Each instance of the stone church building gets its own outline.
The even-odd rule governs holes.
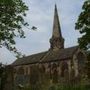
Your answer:
[[[60,25],[58,13],[56,5],[55,4],[54,18],[53,25],[53,29],[52,36],[50,40],[50,49],[47,51],[43,52],[28,56],[18,59],[14,62],[13,61],[12,65],[14,69],[13,73],[14,77],[13,76],[14,84],[16,85],[20,85],[18,84],[24,85],[35,84],[39,83],[40,79],[42,81],[48,78],[48,79],[50,82],[51,83],[56,83],[60,82],[61,83],[67,81],[74,80],[78,79],[79,81],[78,77],[82,76],[84,72],[84,67],[86,60],[86,56],[83,50],[79,49],[79,47],[77,46],[70,47],[68,48],[64,48],[64,42],[65,40],[62,35]]]

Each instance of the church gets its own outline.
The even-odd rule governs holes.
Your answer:
[[[84,51],[82,50],[77,46],[70,47],[68,48],[64,48],[64,42],[65,40],[62,35],[60,25],[58,12],[56,4],[55,6],[54,12],[53,29],[52,36],[50,40],[50,49],[47,51],[35,54],[21,58],[17,59],[16,61],[11,64],[13,66],[14,70],[13,78],[14,80],[14,85],[16,85],[16,86],[20,84],[21,85],[27,85],[34,84],[34,85],[44,80],[47,80],[47,78],[50,83],[61,83],[66,82],[71,80],[75,80],[78,79],[79,81],[78,77],[82,77],[83,73],[84,73],[84,69],[83,69],[85,65],[86,60],[86,56]]]

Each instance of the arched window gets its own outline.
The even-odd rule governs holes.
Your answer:
[[[58,81],[58,77],[57,64],[55,63],[53,63],[51,67],[53,68],[51,68],[52,70],[52,74],[51,74],[53,82],[53,83],[57,83]]]
[[[41,65],[40,70],[41,73],[45,73],[45,66],[43,65]]]
[[[54,69],[52,75],[53,84],[54,83],[58,83],[58,73],[57,69]]]
[[[27,66],[25,69],[25,74],[28,75],[29,73],[29,68]]]
[[[57,64],[55,63],[53,63],[52,66],[52,70],[57,68]]]
[[[75,77],[75,71],[73,67],[71,70],[70,77],[72,81]]]
[[[66,73],[64,72],[68,71],[68,64],[65,62],[63,62],[61,68],[61,77],[64,77]]]
[[[80,52],[77,54],[78,66],[79,73],[82,73],[84,69],[85,63],[85,55],[81,52]]]
[[[84,68],[85,64],[85,55],[81,52],[79,52],[77,56],[78,62],[78,69],[80,70]]]
[[[22,75],[23,73],[24,75],[24,68],[23,67],[19,67],[18,70],[18,72],[17,73]]]
[[[51,63],[48,63],[47,68],[48,72],[47,72],[49,79],[52,79],[51,70],[51,65],[52,67]]]

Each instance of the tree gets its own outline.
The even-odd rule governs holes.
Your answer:
[[[25,38],[24,32],[22,28],[22,26],[28,26],[28,24],[29,23],[25,22],[24,18],[26,15],[26,13],[25,13],[28,9],[28,8],[22,0],[0,0],[0,47],[4,46],[5,47],[9,50],[14,52],[15,53],[19,56],[20,54],[17,50],[15,46],[16,42],[15,41],[15,37],[24,38]]]
[[[83,5],[82,8],[83,9],[81,13],[78,18],[78,20],[76,24],[75,29],[79,30],[80,34],[82,34],[82,38],[81,36],[78,40],[80,48],[84,49],[85,50],[90,50],[90,0],[86,0]],[[88,78],[90,78],[90,51],[88,51],[87,58],[86,69],[88,70],[86,70]]]
[[[84,3],[84,5],[82,7],[82,11],[79,16],[77,22],[75,26],[75,29],[79,30],[80,34],[82,34],[82,38],[81,36],[78,40],[80,48],[82,48],[86,50],[90,49],[90,0],[86,0]]]

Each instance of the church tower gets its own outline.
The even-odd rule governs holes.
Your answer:
[[[64,49],[64,38],[62,36],[60,25],[58,14],[57,7],[55,4],[54,18],[53,25],[53,29],[52,38],[50,40],[50,50],[55,50]]]

